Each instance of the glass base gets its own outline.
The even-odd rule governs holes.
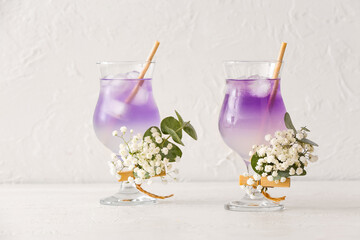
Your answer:
[[[127,182],[121,182],[121,187],[119,191],[115,194],[111,196],[104,198],[100,200],[100,204],[104,205],[121,206],[130,206],[148,204],[153,204],[157,203],[157,200],[142,193],[136,189],[135,185]]]
[[[275,203],[267,199],[260,193],[255,193],[254,197],[256,198],[252,199],[246,194],[241,200],[236,201],[232,201],[224,205],[224,209],[232,211],[249,212],[264,212],[279,211],[284,209],[284,205],[277,203]]]

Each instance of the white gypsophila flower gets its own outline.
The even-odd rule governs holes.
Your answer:
[[[162,158],[160,154],[156,154],[155,157],[156,162],[157,161],[161,161]]]
[[[296,172],[294,168],[290,168],[289,173],[291,175],[295,175]]]
[[[262,173],[262,177],[266,177],[267,175],[267,173]]]
[[[146,136],[144,139],[145,142],[148,143],[152,143],[151,137],[150,136]]]
[[[176,163],[179,163],[181,160],[182,159],[178,156],[177,155],[175,159]]]
[[[252,152],[251,150],[249,153],[249,156],[253,156],[254,154],[253,150]]]
[[[122,134],[126,133],[127,129],[127,127],[126,126],[122,126],[120,129],[120,132],[124,133]]]
[[[111,157],[114,161],[115,160],[117,159],[117,154],[113,153],[112,152]]]
[[[274,146],[275,144],[276,146],[278,142],[276,138],[274,138],[270,140],[270,144]]]
[[[262,177],[258,174],[256,172],[253,176],[253,177],[255,181],[259,181],[261,178]]]
[[[267,157],[267,162],[270,163],[274,163],[275,161],[275,157],[272,155],[271,155]]]
[[[258,191],[260,191],[264,188],[260,185],[258,185],[257,188]]]
[[[265,172],[271,172],[271,171],[273,167],[272,165],[266,165],[265,168]]]
[[[162,171],[163,170],[159,167],[157,167],[155,171],[156,175],[159,175]]]
[[[118,136],[118,132],[119,131],[115,130],[113,131],[112,132],[113,137],[114,136]]]
[[[156,137],[160,137],[160,133],[156,131],[157,132],[152,133],[152,136],[156,138]]]
[[[278,184],[279,182],[279,180],[277,178],[274,182],[276,183],[274,184]]]
[[[296,138],[300,140],[304,138],[304,137],[303,133],[300,132],[296,134]]]
[[[128,177],[128,181],[129,183],[133,183],[134,182],[134,178],[132,177]]]
[[[272,135],[269,134],[265,135],[265,139],[266,141],[270,141],[271,140],[271,136]]]
[[[274,177],[278,176],[278,172],[277,171],[273,171],[275,172],[272,172],[272,176]]]
[[[132,129],[130,129],[130,133],[133,133],[135,131]]]
[[[165,157],[163,160],[163,161],[166,166],[169,162],[169,159]]]
[[[156,147],[153,149],[152,150],[153,155],[158,154],[160,152],[160,148],[158,147]]]
[[[170,142],[167,146],[168,150],[171,150],[173,146]]]
[[[167,155],[169,150],[166,148],[162,148],[161,151],[164,155]]]
[[[126,146],[123,144],[119,144],[119,149],[122,150],[126,150]]]
[[[296,173],[297,175],[301,175],[303,173],[303,169],[299,167],[299,168],[296,169]]]
[[[307,160],[305,156],[302,156],[298,159],[303,163],[305,163]]]
[[[281,177],[280,179],[280,183],[281,181],[282,183],[286,181],[286,178],[285,177]]]
[[[158,144],[162,143],[163,139],[160,137],[156,137],[155,140],[157,144],[158,142]]]
[[[247,185],[251,186],[254,185],[255,182],[254,179],[250,178],[247,180]]]
[[[275,134],[275,138],[281,137],[282,136],[282,132],[278,131],[276,131]]]
[[[267,176],[267,180],[269,181],[273,181],[274,180],[273,176]]]
[[[134,183],[138,185],[142,184],[143,180],[142,178],[135,178],[134,182],[136,182]]]
[[[293,129],[289,129],[285,131],[290,135],[294,135],[295,133]]]
[[[150,132],[153,133],[157,132],[157,129],[153,127],[153,128],[150,129]]]
[[[266,147],[261,147],[261,148],[257,150],[257,153],[259,157],[261,157],[265,156],[266,152],[267,147],[266,149]]]
[[[123,167],[123,163],[120,159],[115,162],[117,166],[117,167],[122,168]]]

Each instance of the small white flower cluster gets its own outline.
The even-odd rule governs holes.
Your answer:
[[[112,159],[109,163],[111,175],[116,175],[119,180],[120,176],[118,172],[126,169],[133,172],[135,178],[129,177],[128,181],[138,184],[143,184],[146,179],[148,184],[152,184],[150,178],[160,174],[163,172],[169,173],[173,166],[166,157],[173,146],[170,142],[166,146],[162,146],[167,140],[162,138],[159,132],[156,128],[151,128],[151,136],[146,136],[143,141],[141,134],[139,134],[132,136],[132,130],[130,130],[132,138],[126,142],[125,135],[128,129],[124,126],[120,128],[120,133],[117,131],[113,131],[113,136],[121,137],[124,143],[119,145],[119,154],[112,154]],[[170,173],[178,174],[178,169],[174,169]],[[180,162],[180,158],[178,155],[175,159],[176,162]],[[162,178],[164,184],[167,182],[165,178]],[[174,176],[173,179],[177,180]]]
[[[244,189],[247,194],[251,199],[255,199],[255,193],[260,192],[264,189],[263,188],[261,185],[257,185],[255,188],[255,183],[261,179],[261,177],[260,175],[255,173],[252,177],[253,178],[249,177],[248,179],[246,183],[246,185],[241,185],[241,188]],[[248,173],[244,173],[243,175],[247,177],[248,176],[249,176]]]
[[[254,170],[263,177],[267,177],[268,181],[275,181],[275,183],[286,181],[286,177],[296,175],[304,175],[304,168],[308,165],[308,161],[315,162],[318,160],[318,156],[311,154],[315,151],[312,145],[299,141],[307,137],[307,132],[303,129],[296,132],[296,133],[291,129],[281,131],[276,131],[274,138],[270,135],[265,135],[265,140],[269,142],[269,145],[254,145],[249,154],[251,156],[257,154],[258,159]]]

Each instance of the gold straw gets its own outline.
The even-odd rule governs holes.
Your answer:
[[[279,79],[278,78],[280,71],[283,59],[283,58],[287,44],[286,42],[282,42],[282,43],[277,61],[274,72],[273,77],[273,79],[276,79],[274,83],[274,84],[270,97],[268,104],[268,110],[270,110],[272,106],[276,96],[279,83]]]
[[[143,79],[148,69],[155,54],[158,48],[160,43],[157,41],[156,41],[146,61],[146,64],[139,76],[138,79]],[[129,96],[125,101],[125,103],[130,103],[136,95],[142,85],[143,85],[144,81],[145,80],[142,80],[137,83],[137,84],[133,89]]]

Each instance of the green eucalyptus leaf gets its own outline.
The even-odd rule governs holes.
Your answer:
[[[181,126],[180,122],[173,117],[167,117],[162,120],[160,125],[161,129],[161,130],[164,134],[168,134],[172,136],[170,137],[174,137],[169,133],[168,129],[174,130],[172,131],[175,132],[179,139],[180,138],[181,140],[182,136],[182,133]]]
[[[261,175],[261,172],[255,169],[255,168],[257,165],[257,163],[260,158],[257,153],[256,153],[252,155],[251,160],[251,166],[253,170],[257,173]]]
[[[163,130],[164,134],[166,130],[167,135],[168,134],[169,134],[175,142],[180,144],[184,146],[183,142],[182,142],[180,137],[178,136],[177,132],[176,132],[172,129],[166,126],[164,126],[164,130],[165,130],[164,132]]]
[[[152,134],[151,129],[153,128],[158,129],[156,130],[160,133],[160,137],[162,134],[159,128],[155,126],[153,126],[148,129],[146,131],[143,136],[143,140],[146,136],[148,136],[152,137]]]
[[[302,143],[309,144],[313,146],[318,146],[316,147],[320,146],[316,143],[308,139],[304,138],[300,140],[297,140]]]
[[[293,129],[296,134],[296,130],[293,124],[290,116],[288,112],[286,112],[284,116],[284,118],[285,126],[289,129]]]
[[[306,127],[301,127],[301,130],[309,132],[311,131]]]
[[[289,171],[290,170],[285,170],[287,171],[278,171],[278,176],[274,177],[275,180],[280,180],[282,176],[283,177],[288,178],[290,176]]]
[[[172,148],[169,150],[167,155],[165,155],[161,152],[162,157],[165,157],[169,159],[169,162],[175,162],[175,160],[177,156],[181,158],[182,156],[182,152],[180,148],[176,145],[175,144],[168,141],[166,141],[164,145],[164,147],[168,147],[166,146],[170,143],[172,144]]]
[[[185,122],[185,127],[183,129],[187,134],[195,140],[199,139],[197,138],[197,134],[194,128],[190,123],[191,122],[187,122],[186,124]]]
[[[184,122],[180,114],[175,110],[175,112],[177,116],[178,120],[182,127],[184,124]]]

